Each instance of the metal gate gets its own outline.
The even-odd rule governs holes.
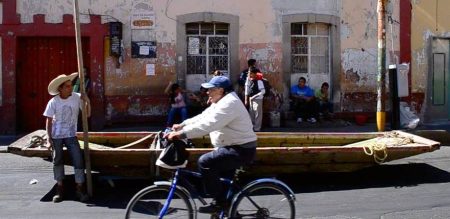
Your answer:
[[[47,103],[51,97],[47,91],[47,86],[52,79],[61,74],[69,74],[77,71],[77,59],[75,37],[23,37],[18,40],[17,52],[16,81],[16,99],[17,103],[16,107],[17,111],[16,117],[18,132],[29,132],[38,129],[45,129],[45,117],[42,115]],[[90,62],[89,56],[89,38],[82,38],[84,66],[89,66]]]
[[[229,71],[230,67],[229,63],[230,57],[228,35],[229,24],[225,23],[188,23],[186,26],[186,31],[187,37],[186,41],[187,45],[186,78],[186,87],[188,90],[195,91],[200,88],[200,84],[210,80],[212,76],[208,74],[214,70],[220,70],[225,76],[229,77]]]

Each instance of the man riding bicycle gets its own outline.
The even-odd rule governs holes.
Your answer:
[[[210,100],[212,104],[200,114],[192,118],[186,120],[180,124],[174,124],[172,128],[174,131],[169,133],[167,136],[169,140],[183,138],[194,138],[203,136],[209,134],[214,150],[201,156],[198,161],[199,170],[202,174],[205,191],[213,197],[212,204],[198,208],[200,213],[214,213],[221,209],[225,204],[225,195],[224,189],[220,181],[220,177],[230,177],[236,169],[253,161],[256,153],[257,139],[256,135],[253,130],[253,126],[246,108],[233,90],[230,80],[224,76],[215,76],[207,83],[203,83],[201,86],[207,89]]]

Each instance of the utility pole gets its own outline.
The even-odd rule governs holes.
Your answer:
[[[378,57],[377,92],[377,128],[380,132],[385,130],[385,125],[386,115],[385,111],[386,91],[386,23],[386,17],[385,19],[386,10],[385,9],[387,0],[378,0],[377,8],[378,22],[378,32],[377,36],[378,42]]]
[[[91,169],[90,154],[88,136],[88,131],[87,112],[86,103],[87,102],[83,101],[82,119],[83,131],[83,139],[85,166],[86,171],[86,175],[87,193],[91,198],[93,194]],[[78,74],[80,82],[80,89],[81,95],[87,95],[85,90],[84,69],[83,64],[82,49],[80,28],[78,0],[73,0],[74,4],[74,19],[76,40],[78,68]]]

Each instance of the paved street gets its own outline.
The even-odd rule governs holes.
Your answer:
[[[450,147],[443,147],[438,151],[413,157],[352,173],[305,174],[278,176],[295,190],[298,201],[296,203],[298,218],[437,218],[450,218]],[[0,210],[2,218],[122,218],[126,204],[133,194],[141,188],[151,182],[143,180],[122,179],[114,180],[115,188],[111,187],[107,180],[95,177],[95,196],[87,205],[73,200],[74,194],[68,194],[68,200],[55,204],[51,202],[53,191],[52,168],[50,163],[38,158],[26,158],[6,153],[0,153]],[[29,184],[32,179],[38,180],[37,184]],[[70,168],[66,168],[68,175],[72,173]],[[199,215],[199,218],[208,218],[207,215]],[[73,179],[73,175],[69,175],[69,182]]]

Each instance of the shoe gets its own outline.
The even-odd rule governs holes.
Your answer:
[[[307,120],[307,121],[311,123],[315,123],[318,121],[314,118],[312,117]]]
[[[57,185],[56,189],[56,193],[53,197],[52,201],[55,203],[61,202],[63,199],[63,186],[61,185]]]
[[[297,121],[297,123],[302,123],[303,121],[303,119],[302,118],[298,118]]]
[[[211,214],[218,212],[223,208],[214,201],[212,202],[208,205],[199,207],[198,212],[202,213]]]
[[[76,188],[76,197],[79,201],[84,202],[88,201],[89,199],[89,197],[84,190],[84,187],[81,185],[77,185]]]

